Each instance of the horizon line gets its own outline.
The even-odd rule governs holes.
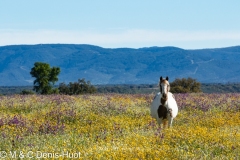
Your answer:
[[[176,46],[169,45],[168,47],[168,45],[164,46],[151,46],[135,47],[105,47],[98,45],[92,44],[76,43],[37,43],[35,44],[12,44],[4,45],[0,45],[0,47],[4,47],[17,46],[29,46],[46,45],[80,45],[93,46],[102,48],[107,49],[136,49],[153,48],[169,48],[167,47],[173,48],[177,48],[185,50],[196,50],[213,49],[220,49],[236,47],[240,47],[240,43],[239,45],[226,46],[218,47],[212,47],[200,48],[188,49]]]

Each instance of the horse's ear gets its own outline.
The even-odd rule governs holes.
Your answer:
[[[162,81],[163,77],[162,79],[162,75],[160,78],[160,81]]]
[[[166,79],[168,82],[169,79],[167,75]]]

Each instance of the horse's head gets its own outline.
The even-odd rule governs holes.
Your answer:
[[[165,78],[167,79],[162,78],[162,77],[161,75],[159,83],[160,89],[160,91],[163,97],[167,99],[167,94],[170,90],[170,85],[168,81],[168,77]]]

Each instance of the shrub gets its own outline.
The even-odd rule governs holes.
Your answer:
[[[29,95],[34,94],[34,92],[30,90],[24,90],[26,89],[22,90],[23,91],[19,94],[25,95]]]
[[[59,92],[60,94],[75,95],[89,93],[94,93],[96,92],[96,88],[95,87],[91,85],[90,81],[88,81],[86,82],[84,78],[83,79],[79,79],[78,82],[73,82],[75,83],[70,82],[67,86],[65,83],[61,83],[59,86]]]
[[[178,79],[178,78],[174,80],[171,84],[171,92],[176,93],[191,93],[202,92],[201,89],[201,85],[199,81],[198,83],[196,79],[189,78],[185,79],[187,78]]]

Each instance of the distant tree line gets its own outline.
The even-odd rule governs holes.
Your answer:
[[[107,93],[134,94],[147,94],[159,92],[159,87],[157,87],[157,84],[153,84],[149,85],[145,84],[135,84],[137,85],[132,84],[126,85],[128,84],[121,84],[119,85],[94,85],[95,89],[96,87],[96,92],[94,93]],[[224,84],[220,83],[213,83],[205,84],[207,83],[202,83],[201,85],[201,89],[203,93],[240,93],[240,83],[228,83]],[[32,86],[0,86],[0,95],[4,95],[21,94],[25,95],[28,94],[36,94],[36,92],[32,91]],[[60,86],[55,86],[53,87],[57,88]],[[153,86],[154,87],[149,87],[149,86]]]
[[[146,94],[153,93],[157,91],[156,85],[152,84],[120,84],[118,85],[100,85],[96,86],[97,88],[97,92],[100,93],[110,93],[131,94],[139,94],[143,93]]]
[[[36,62],[31,70],[30,74],[37,79],[34,80],[34,86],[33,91],[34,89],[37,93],[44,94],[58,94],[56,93],[72,95],[91,93],[95,93],[97,91],[95,87],[91,85],[90,81],[85,82],[85,79],[79,79],[78,82],[70,82],[67,86],[65,83],[61,83],[58,88],[53,88],[54,84],[58,81],[58,76],[60,73],[60,68],[58,67],[53,67],[51,68],[49,64],[40,62]],[[188,79],[182,78],[184,79],[177,79],[171,83],[171,92],[176,93],[201,92],[200,83],[196,81],[197,80],[190,78],[186,78]],[[98,90],[99,92],[130,93],[135,93],[139,91],[140,93],[140,87],[136,88],[135,86],[131,86],[129,87],[131,88],[114,86],[114,87],[109,88],[111,87],[99,88]],[[26,91],[22,93],[25,94],[29,94]],[[149,87],[150,88],[153,86]]]
[[[36,62],[31,70],[30,74],[35,78],[33,85],[33,90],[31,90],[29,86],[19,87],[0,87],[0,95],[19,94],[25,95],[28,94],[61,94],[74,95],[91,93],[126,93],[130,94],[143,93],[154,93],[159,92],[159,87],[155,84],[132,84],[126,85],[128,84],[118,85],[98,85],[96,86],[92,85],[90,81],[86,81],[84,78],[80,79],[76,82],[71,82],[68,84],[62,83],[58,86],[54,85],[58,80],[58,76],[60,73],[60,67],[51,67],[48,63]],[[170,92],[175,93],[195,93],[199,92],[210,93],[221,93],[240,92],[240,83],[214,84],[202,84],[195,79],[189,77],[189,78],[176,79],[172,82],[170,84],[171,87]]]
[[[22,91],[30,91],[34,93],[32,90],[32,86],[0,86],[0,95],[7,95],[18,94],[22,94]]]
[[[203,83],[201,86],[203,92],[206,93],[240,93],[240,83],[228,83],[222,84],[224,83]]]

